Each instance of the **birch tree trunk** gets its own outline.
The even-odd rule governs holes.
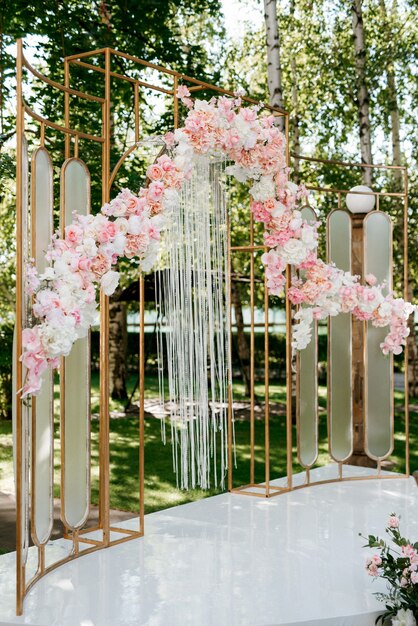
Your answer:
[[[123,400],[127,400],[126,379],[127,336],[126,304],[117,300],[111,298],[109,302],[109,363],[110,387],[111,397],[114,399]]]
[[[300,131],[299,126],[300,122],[299,113],[298,86],[298,80],[296,58],[296,54],[292,54],[290,63],[291,69],[292,95],[292,112],[291,125],[293,133],[293,152],[299,156],[300,151]],[[296,184],[300,184],[300,162],[298,158],[293,158],[293,180]],[[295,1],[291,0],[290,7],[290,12],[293,23],[295,12]]]
[[[282,73],[280,51],[280,45],[277,16],[277,4],[276,0],[264,0],[264,14],[266,33],[267,57],[267,66],[268,84],[270,104],[278,107],[283,108]],[[284,118],[278,117],[277,124],[282,131],[284,127]]]
[[[352,0],[351,8],[352,16],[352,26],[354,42],[357,97],[356,97],[358,113],[361,159],[362,163],[372,164],[371,138],[371,134],[369,108],[369,94],[366,79],[366,56],[364,34],[362,11],[362,0]],[[362,175],[363,183],[370,186],[372,181],[372,172],[371,168],[362,168]]]
[[[389,43],[386,58],[386,74],[388,94],[388,104],[391,126],[392,154],[392,162],[394,166],[402,166],[402,149],[400,137],[400,116],[398,102],[398,97],[394,63],[395,53],[394,47],[395,43],[390,20],[388,17],[385,0],[379,0],[382,17]],[[408,324],[410,333],[407,339],[408,351],[408,384],[411,397],[417,397],[418,393],[418,381],[417,352],[415,322],[413,314],[409,320]],[[402,172],[399,170],[393,170],[395,186],[395,191],[399,192],[403,190],[403,184]],[[408,279],[408,300],[412,302],[413,298],[413,292],[411,281]],[[399,232],[403,232],[403,216],[401,211],[397,225]],[[400,238],[399,252],[403,256],[404,244],[403,237]],[[394,1],[392,11],[393,17],[396,17],[396,3]]]

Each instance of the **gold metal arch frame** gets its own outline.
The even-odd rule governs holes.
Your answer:
[[[141,112],[147,93],[162,94],[171,98],[174,127],[178,128],[180,113],[176,92],[180,80],[196,95],[206,91],[233,96],[230,91],[110,48],[104,48],[66,57],[64,61],[64,86],[50,79],[31,66],[24,54],[22,40],[17,40],[17,74],[16,273],[16,319],[14,353],[14,391],[21,389],[25,373],[19,358],[22,351],[21,331],[29,322],[30,305],[25,286],[25,263],[33,256],[42,264],[42,256],[52,231],[54,174],[52,161],[45,144],[46,135],[52,131],[65,140],[64,161],[61,165],[60,193],[61,199],[60,228],[64,229],[73,210],[90,212],[90,180],[89,163],[84,163],[80,140],[101,146],[101,181],[94,181],[100,185],[102,204],[109,200],[112,186],[122,165],[141,139]],[[113,526],[110,517],[109,490],[110,473],[109,464],[109,305],[107,296],[100,295],[100,381],[99,466],[99,519],[96,527],[84,527],[90,512],[90,395],[89,338],[77,341],[70,356],[62,360],[60,371],[60,429],[61,443],[60,512],[69,546],[64,556],[48,549],[53,519],[54,474],[54,408],[52,376],[37,399],[22,401],[18,395],[15,402],[16,524],[16,553],[17,615],[22,614],[24,598],[33,585],[48,572],[77,557],[144,535],[144,280],[139,276],[140,341],[139,353],[140,402],[139,407],[139,529],[135,531]],[[111,165],[111,97],[123,82],[133,87],[134,144],[123,153],[112,170]],[[64,97],[64,122],[49,119],[30,106],[23,95],[26,74],[55,89]],[[71,114],[72,97],[97,107],[97,118],[101,123],[101,133],[92,134],[73,122]],[[103,95],[93,95],[72,87],[70,70],[74,65],[103,77]],[[29,203],[29,157],[25,131],[29,124],[39,132],[39,148],[34,147],[31,177],[32,195]],[[242,248],[229,245],[228,255],[243,251],[250,253],[254,269],[254,254],[265,247],[255,244],[253,233],[248,246]],[[286,138],[288,134],[288,114],[279,108],[266,105],[273,115],[283,117]],[[232,465],[232,414],[230,410],[230,461]],[[35,544],[36,558],[28,550],[30,534]],[[243,101],[252,105],[258,101],[244,96]],[[287,306],[287,322],[290,329],[290,306]],[[120,69],[126,61],[131,66],[125,71]],[[157,78],[153,83],[147,78],[150,73]],[[268,313],[267,291],[265,301]],[[132,77],[132,66],[136,72]]]
[[[38,189],[52,190],[53,174],[49,153],[45,146],[45,135],[52,129],[65,137],[65,159],[61,169],[61,229],[65,224],[77,198],[77,210],[90,211],[90,184],[88,164],[83,161],[79,140],[96,143],[101,146],[101,178],[102,204],[109,200],[112,185],[121,167],[141,139],[141,107],[148,91],[171,98],[174,127],[178,127],[180,112],[176,92],[180,80],[196,93],[209,91],[232,96],[231,92],[210,84],[109,48],[74,55],[64,59],[64,86],[42,75],[28,63],[19,40],[17,58],[17,186],[16,196],[17,270],[15,356],[14,364],[16,389],[21,389],[24,373],[19,357],[21,350],[21,331],[28,321],[29,304],[24,285],[25,262],[45,244],[46,224],[52,221],[53,202],[47,192],[43,197]],[[24,597],[37,580],[53,569],[81,555],[142,536],[144,529],[144,280],[139,277],[140,332],[139,361],[140,388],[139,423],[139,529],[131,531],[112,525],[110,518],[109,491],[110,470],[108,297],[100,296],[100,355],[99,522],[95,528],[84,528],[90,502],[89,483],[90,477],[89,339],[75,347],[82,362],[85,382],[79,404],[71,404],[71,377],[78,374],[67,359],[61,364],[61,514],[70,543],[68,553],[58,558],[48,553],[53,492],[53,415],[52,380],[45,387],[49,394],[29,404],[17,399],[15,406],[16,431],[17,573],[17,613],[22,614]],[[260,229],[249,214],[248,241],[243,245],[233,244],[234,223],[229,219],[228,263],[232,269],[235,255],[245,257],[249,264],[250,352],[249,364],[250,408],[248,452],[249,462],[249,484],[243,485],[234,482],[232,387],[232,367],[229,367],[228,490],[234,493],[266,498],[327,481],[311,481],[311,471],[316,462],[318,441],[318,420],[316,403],[310,403],[311,413],[302,408],[301,371],[316,394],[317,384],[317,347],[313,344],[311,352],[298,356],[296,384],[296,427],[292,423],[292,309],[286,298],[286,396],[285,441],[277,443],[277,433],[271,431],[269,392],[270,376],[270,335],[269,302],[265,277],[260,278],[260,255],[266,250]],[[336,423],[328,408],[330,458],[336,461],[337,481],[365,479],[351,474],[343,465],[360,446],[365,457],[376,459],[377,471],[366,479],[393,477],[382,472],[382,462],[388,457],[392,444],[381,452],[382,441],[372,441],[368,435],[375,430],[362,402],[367,396],[367,374],[361,378],[351,367],[349,420],[352,428],[352,445],[346,454],[338,451],[331,441],[332,428]],[[111,95],[126,81],[133,86],[134,142],[111,169]],[[64,100],[64,123],[49,120],[30,107],[23,97],[24,71],[61,92]],[[376,214],[381,210],[381,198],[397,198],[403,203],[404,267],[404,291],[407,299],[408,269],[407,231],[408,181],[406,169],[328,161],[324,163],[345,168],[371,167],[377,169],[402,171],[403,191],[391,193],[382,191],[376,192]],[[264,381],[263,442],[257,441],[256,390],[256,331],[261,326],[264,338]],[[71,124],[71,98],[77,98],[98,107],[97,117],[101,122],[101,133],[95,135]],[[71,87],[70,70],[73,65],[103,76],[103,96],[92,95]],[[72,458],[74,435],[68,413],[74,413],[83,432],[77,454],[83,455],[82,476],[67,482],[68,469],[79,457]],[[28,194],[29,157],[25,131],[26,119],[39,128],[39,146],[33,153],[31,206]],[[271,450],[279,445],[283,453],[286,472],[282,483],[272,482]],[[310,186],[311,193],[331,195],[335,198],[335,210],[342,212],[342,200],[349,190]],[[408,382],[405,376],[405,429],[406,465],[405,478],[409,475],[409,437]],[[362,322],[363,344],[360,348],[362,368],[370,356],[367,350],[377,338],[368,339],[370,330]],[[33,575],[28,577],[29,528],[37,550],[37,562]],[[364,226],[362,218],[348,218],[350,238]],[[313,448],[307,456],[301,449],[301,442],[306,443],[304,430],[307,423]],[[285,134],[288,140],[288,116],[286,112],[267,105],[274,115],[283,117]],[[143,76],[119,69],[125,61],[145,70]],[[38,464],[40,442],[45,445],[50,463]],[[296,467],[303,467],[306,476],[302,485],[293,480]],[[260,446],[264,455],[262,482],[256,469]],[[264,285],[262,304],[257,303],[256,282]],[[367,247],[360,239],[360,261],[367,260]],[[256,322],[256,311],[261,308],[264,313],[264,322]],[[291,270],[286,268],[286,287],[290,286]],[[147,72],[157,75],[156,84],[150,82]],[[29,441],[32,449],[32,465],[29,469]],[[48,479],[44,490],[40,486],[45,475]],[[299,160],[323,162],[298,156]],[[309,218],[311,209],[306,207],[305,216]],[[386,423],[391,426],[393,410]],[[246,103],[255,103],[251,98],[243,98]],[[66,187],[77,193],[67,195]],[[355,269],[350,259],[348,269]],[[344,347],[351,354],[351,344]],[[333,395],[329,382],[329,399]],[[390,445],[395,433],[390,432]]]
[[[374,329],[370,323],[357,321],[349,314],[342,314],[328,321],[327,396],[327,421],[329,461],[335,465],[335,478],[320,480],[312,478],[311,471],[317,464],[319,431],[318,410],[318,359],[316,322],[311,345],[295,357],[296,405],[295,426],[292,425],[292,389],[291,348],[292,322],[288,300],[286,300],[286,414],[286,472],[275,476],[272,484],[269,413],[268,372],[269,367],[268,316],[265,325],[265,406],[264,481],[253,479],[257,453],[255,442],[254,352],[254,266],[251,262],[250,333],[251,394],[250,433],[248,446],[249,466],[249,483],[235,486],[232,477],[232,463],[230,463],[230,490],[236,493],[264,498],[311,486],[335,482],[379,479],[408,478],[410,474],[409,425],[409,392],[407,371],[408,357],[408,345],[404,350],[404,428],[396,430],[405,440],[405,473],[386,473],[384,469],[391,469],[391,457],[395,442],[394,419],[394,389],[393,356],[383,357],[379,345],[388,329]],[[393,266],[392,233],[394,216],[382,206],[385,201],[395,200],[402,205],[403,297],[408,301],[408,175],[406,167],[351,163],[318,159],[291,154],[295,160],[358,171],[360,179],[362,167],[372,169],[375,173],[384,172],[397,174],[401,181],[397,191],[380,190],[367,193],[314,185],[307,185],[315,209],[320,208],[320,195],[331,197],[335,207],[327,217],[326,239],[328,260],[336,262],[338,267],[363,277],[368,273],[374,273],[380,282],[385,279],[391,287]],[[368,214],[352,214],[342,205],[348,193],[375,196],[375,208]],[[376,244],[366,231],[372,220],[385,223],[386,253],[384,239]],[[333,379],[338,378],[341,361],[333,363],[342,356],[349,365],[345,379],[346,389],[345,397]],[[345,224],[340,241],[332,235],[331,224],[337,218],[342,218]],[[382,395],[376,386],[376,371],[383,375],[379,383],[387,389],[384,405],[377,406],[375,399]],[[335,433],[342,424],[346,431],[345,449],[339,448]],[[307,441],[306,422],[311,443],[310,460],[303,460],[303,447]],[[366,476],[349,470],[352,464],[371,468]],[[309,206],[302,210],[303,218],[314,218],[315,211]],[[386,440],[372,442],[373,451],[370,445],[371,440],[382,429]],[[385,257],[386,275],[381,276],[382,252]],[[295,484],[294,474],[299,472],[306,475]],[[345,249],[345,258],[341,257],[341,247]],[[340,415],[343,407],[346,416]],[[358,343],[352,338],[356,334]]]

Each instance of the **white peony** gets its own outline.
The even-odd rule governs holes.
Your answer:
[[[262,176],[258,182],[257,182],[251,187],[250,192],[254,200],[262,202],[270,198],[275,197],[275,185],[273,181],[273,175],[269,175],[267,176]]]
[[[77,333],[75,329],[75,319],[71,316],[60,316],[56,321],[48,320],[48,323],[42,324],[39,329],[42,344],[50,357],[62,356],[67,356],[70,352],[73,344],[77,337]]]
[[[120,256],[123,255],[124,250],[126,245],[126,238],[124,234],[120,233],[118,233],[114,239],[112,244],[114,249],[114,252]]]
[[[239,134],[240,139],[244,148],[248,150],[254,148],[258,137],[256,132],[252,129],[251,124],[239,116],[236,116],[234,122],[236,128]]]
[[[49,281],[54,279],[56,277],[55,274],[54,268],[50,267],[47,267],[44,272],[44,273],[39,276],[40,280],[45,280]]]
[[[417,626],[417,624],[413,614],[410,609],[400,609],[397,613],[395,617],[392,618],[392,626]]]
[[[107,271],[102,277],[100,282],[101,288],[105,295],[109,296],[113,294],[119,282],[119,278],[120,274],[112,270]]]
[[[143,228],[143,222],[142,220],[139,216],[133,215],[129,217],[128,224],[128,233],[132,234],[133,235],[138,235],[142,232]]]

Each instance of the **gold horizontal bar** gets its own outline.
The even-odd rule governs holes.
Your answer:
[[[273,497],[277,495],[309,487],[334,483],[371,480],[386,480],[407,479],[411,477],[405,474],[388,475],[375,474],[374,475],[364,476],[349,476],[341,478],[330,479],[318,481],[313,481],[294,486],[291,489],[287,488],[276,488],[269,486],[270,494],[262,494],[245,490],[249,485],[232,489],[231,492],[240,495],[260,497]],[[274,493],[270,492],[274,489]]]
[[[81,544],[82,543],[90,544],[98,546],[104,545],[103,541],[97,540],[92,539],[83,537],[79,537],[78,540]]]
[[[76,59],[84,58],[97,55],[99,54],[103,54],[106,52],[106,48],[102,48],[91,51],[89,51],[82,53],[76,54],[64,57],[64,60],[69,61]]]
[[[47,126],[64,133],[76,136],[80,138],[88,139],[94,141],[101,143],[104,143],[104,138],[92,135],[63,126],[57,124],[48,120],[40,115],[36,113],[24,102],[24,108],[26,113],[36,120],[46,125]]]
[[[85,528],[81,530],[77,531],[79,535],[86,534],[97,531],[102,530],[102,528],[100,525],[96,525],[96,526]]]
[[[109,74],[113,77],[122,80],[148,88],[170,95],[173,95],[173,91],[159,86],[153,85],[144,81],[137,79],[132,78],[128,76],[120,74],[116,72],[110,71]],[[107,73],[104,68],[80,61],[75,60],[69,62],[103,74]]]
[[[407,166],[383,165],[381,164],[377,165],[373,164],[359,163],[347,162],[335,160],[330,160],[312,157],[305,156],[292,152],[291,151],[291,156],[296,159],[327,164],[340,165],[346,167],[356,167],[365,168],[384,169],[407,170]]]
[[[126,529],[112,526],[108,528],[110,529],[109,530],[114,532],[126,534],[130,535],[134,535],[138,534],[139,531],[132,530],[130,529]]]
[[[144,536],[144,532],[136,532],[136,533],[126,537],[115,540],[111,540],[108,545],[111,546],[126,542],[136,538],[141,538]]]
[[[247,246],[231,246],[230,249],[232,251],[245,251],[252,252],[258,250],[268,250],[268,247],[263,245],[251,245]]]
[[[145,61],[137,57],[117,50],[112,48],[109,48],[110,53],[114,55],[131,61],[150,68],[170,76],[176,77],[184,81],[191,82],[199,86],[203,89],[210,89],[228,96],[235,97],[235,93],[229,90],[224,89],[211,84],[180,73],[176,71]],[[95,51],[78,55],[73,55],[66,57],[66,60],[71,61],[87,56],[92,56],[95,54],[104,53],[106,49],[102,49]],[[289,115],[284,109],[263,103],[263,107],[269,110],[274,111],[283,116]],[[260,101],[243,95],[242,100],[251,104],[259,104]],[[93,66],[96,71],[100,71],[95,67]]]
[[[105,99],[100,97],[91,95],[65,86],[50,79],[46,77],[33,67],[27,60],[24,56],[22,57],[24,66],[35,76],[44,82],[63,92],[71,94],[84,99],[101,103],[105,103]]]
[[[324,187],[310,186],[306,186],[307,190],[332,193],[337,193],[363,195],[369,195],[383,197],[400,197],[404,198],[406,195],[405,193],[385,192],[375,192],[355,191],[339,189]]]

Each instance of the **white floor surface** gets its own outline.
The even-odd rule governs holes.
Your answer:
[[[52,572],[36,584],[26,597],[23,617],[15,617],[14,552],[0,557],[0,625],[25,624],[41,626],[252,626],[372,626],[383,606],[373,597],[373,592],[385,590],[382,581],[374,581],[365,573],[364,564],[368,551],[362,548],[364,541],[357,533],[383,535],[387,516],[394,511],[401,516],[401,530],[416,541],[418,537],[418,491],[414,478],[378,481],[372,480],[330,484],[303,489],[267,500],[232,494],[225,494],[146,516],[146,536],[80,558]],[[337,474],[335,465],[313,471],[312,478],[318,480]],[[370,470],[350,467],[350,473],[363,474]],[[129,520],[120,526],[136,528],[137,520]],[[65,539],[55,542],[57,552],[65,548]]]

